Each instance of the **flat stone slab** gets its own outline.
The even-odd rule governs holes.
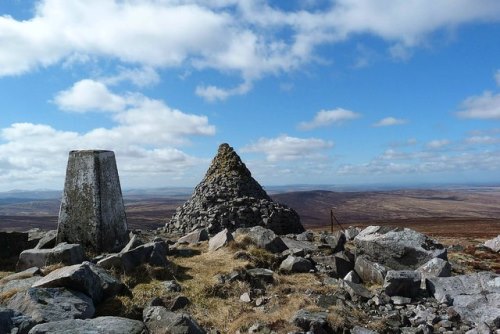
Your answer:
[[[19,255],[19,259],[16,267],[17,271],[22,271],[33,267],[37,267],[41,268],[49,265],[61,263],[65,265],[71,265],[81,263],[84,258],[83,248],[78,244],[72,244],[62,243],[50,249],[29,249],[24,251]]]

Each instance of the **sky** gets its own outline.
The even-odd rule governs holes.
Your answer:
[[[115,151],[122,188],[148,188],[194,186],[201,180],[220,143],[232,145],[262,185],[308,184],[351,185],[385,184],[390,185],[500,183],[500,0],[155,0],[0,0],[0,192],[15,189],[62,189],[69,150],[104,149]]]

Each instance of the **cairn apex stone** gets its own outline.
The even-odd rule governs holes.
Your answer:
[[[120,250],[127,242],[128,238],[126,217],[114,152],[101,150],[70,151],[67,168],[65,184],[58,221],[57,242],[80,243],[86,251],[99,252]]]
[[[211,236],[225,229],[233,231],[241,227],[263,226],[278,234],[300,233],[304,232],[299,215],[292,209],[273,201],[257,181],[252,177],[251,173],[231,146],[225,143],[220,145],[218,151],[201,182],[197,185],[191,198],[178,209],[175,214],[165,225],[165,231],[184,235],[196,229],[206,228]]]

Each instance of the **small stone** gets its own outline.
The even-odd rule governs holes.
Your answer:
[[[251,302],[251,298],[249,293],[246,292],[244,293],[240,296],[240,299],[242,302],[249,303]]]

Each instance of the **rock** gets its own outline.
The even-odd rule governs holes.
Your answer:
[[[391,301],[392,301],[394,305],[404,305],[409,304],[413,301],[412,300],[410,297],[398,296],[400,295],[395,295],[391,297]]]
[[[474,274],[449,277],[432,277],[426,279],[427,289],[431,295],[439,301],[445,301],[452,304],[453,308],[460,316],[464,320],[472,321],[476,324],[485,323],[491,326],[500,316],[500,275],[489,272],[479,272]]]
[[[362,229],[358,227],[354,227],[350,226],[344,232],[347,240],[350,241],[354,240],[355,237],[360,233]]]
[[[209,251],[215,251],[223,247],[227,246],[229,242],[233,241],[234,239],[231,233],[226,229],[225,229],[214,236],[209,240]]]
[[[383,284],[387,270],[383,265],[370,261],[366,256],[362,255],[356,258],[354,270],[359,276],[363,282],[371,282],[379,284]]]
[[[328,313],[324,312],[312,312],[305,310],[299,310],[294,316],[291,321],[293,324],[307,332],[316,333],[329,333],[333,332],[327,320]]]
[[[25,232],[20,232],[0,231],[0,259],[7,259],[14,258],[18,257],[21,252],[29,248],[29,233]]]
[[[125,245],[125,247],[119,252],[121,253],[125,253],[143,245],[144,245],[144,242],[135,234],[133,234],[130,238],[129,242]]]
[[[203,180],[197,185],[191,198],[178,209],[174,215],[165,226],[166,232],[176,232],[185,234],[195,227],[204,227],[208,229],[210,234],[214,234],[226,228],[232,231],[240,227],[262,226],[271,229],[277,234],[300,233],[304,231],[300,218],[295,211],[283,205],[273,202],[264,190],[252,176],[250,172],[233,149],[227,144],[221,144]]]
[[[91,298],[80,292],[69,290],[62,288],[31,288],[26,291],[18,293],[9,300],[6,304],[8,308],[15,310],[31,317],[37,323],[65,320],[66,319],[83,319],[90,318],[94,315],[95,309]]]
[[[353,283],[359,284],[361,283],[361,279],[358,275],[354,270],[352,270],[342,279],[345,281],[347,281]]]
[[[427,262],[433,258],[441,258],[447,261],[447,252],[444,246],[435,242],[431,239],[423,234],[407,228],[396,228],[375,226],[371,226],[366,228],[357,235],[354,240],[357,250],[357,256],[363,254],[369,257],[372,261],[394,270],[414,270]]]
[[[98,265],[104,268],[109,269],[114,268],[122,271],[126,273],[133,271],[137,267],[146,263],[156,266],[164,267],[168,265],[166,255],[168,251],[168,247],[164,241],[154,241],[139,246],[133,249],[119,253],[113,254],[97,262]]]
[[[55,288],[57,287],[66,288],[82,292],[91,297],[94,303],[99,303],[103,297],[103,292],[101,286],[99,277],[90,269],[90,263],[86,262],[87,263],[64,267],[53,271],[32,285],[35,288]]]
[[[71,265],[81,263],[84,259],[84,253],[82,247],[78,244],[72,244],[62,243],[51,249],[31,249],[23,251],[20,255],[16,268],[17,271],[21,271],[33,267],[37,267],[41,268],[49,265],[61,263],[65,265]]]
[[[484,243],[484,246],[494,252],[500,252],[500,235],[496,236],[498,237],[489,240]]]
[[[3,285],[8,282],[17,280],[24,279],[36,276],[40,276],[41,272],[39,268],[37,267],[32,267],[23,271],[12,274],[0,279],[0,286]]]
[[[174,298],[174,300],[170,303],[169,308],[169,310],[173,312],[186,308],[190,303],[189,299],[187,297],[183,296],[178,296]]]
[[[32,277],[15,279],[7,281],[4,281],[0,282],[0,294],[7,295],[11,295],[16,292],[23,291],[24,291],[30,288],[34,283],[40,279],[40,277],[38,276],[34,276]]]
[[[47,249],[54,248],[56,245],[57,234],[57,230],[48,230],[40,239],[37,244],[34,248],[37,249]]]
[[[304,258],[290,255],[281,263],[279,269],[281,272],[290,273],[306,273],[313,269],[314,267],[312,263],[308,260]]]
[[[285,237],[281,237],[282,242],[283,241],[287,248],[291,250],[296,253],[299,252],[306,254],[312,253],[317,251],[318,247],[314,244],[312,242],[306,241],[295,240],[290,238]]]
[[[251,283],[258,286],[264,286],[262,285],[273,283],[274,281],[273,271],[268,269],[262,268],[255,268],[253,269],[249,269],[245,272],[250,282]]]
[[[341,278],[345,277],[348,273],[354,269],[354,264],[351,260],[348,255],[343,252],[340,252],[333,255],[325,256],[313,256],[312,258],[315,263],[319,271],[327,273],[330,276],[337,278]]]
[[[421,281],[421,276],[419,272],[406,270],[399,271],[389,270],[386,275],[383,287],[385,292],[389,296],[399,296],[413,298],[417,296],[420,287]]]
[[[256,226],[249,229],[241,229],[237,230],[236,234],[238,235],[243,234],[249,237],[251,240],[257,247],[265,249],[272,253],[281,253],[288,248],[281,238],[277,236],[272,230],[260,226]]]
[[[336,232],[329,234],[323,235],[321,239],[321,241],[331,247],[333,252],[339,252],[344,250],[344,246],[346,242],[346,238],[345,234],[341,231],[336,231]]]
[[[376,334],[377,332],[363,327],[357,326],[354,326],[350,332],[352,334]]]
[[[349,294],[353,300],[357,300],[366,301],[374,296],[373,295],[373,294],[361,284],[358,284],[346,281],[340,281],[340,286],[342,286]]]
[[[425,287],[425,279],[431,277],[447,277],[451,276],[451,266],[449,262],[445,260],[438,258],[433,258],[423,265],[415,270],[420,273]]]
[[[163,285],[166,291],[169,292],[180,292],[182,291],[182,287],[176,281],[170,280],[171,281],[167,281],[163,282]]]
[[[301,233],[296,235],[296,240],[299,241],[303,241],[310,242],[314,241],[314,233],[311,231],[305,231]]]
[[[74,319],[51,322],[49,323],[37,325],[30,330],[29,334],[93,334],[147,334],[148,332],[146,326],[141,321],[118,317],[106,316],[88,320]]]
[[[14,316],[14,311],[10,309],[2,308],[0,308],[0,333],[10,333],[12,328],[13,328],[14,323],[13,325],[12,317]]]
[[[245,303],[249,303],[251,302],[251,298],[249,293],[247,292],[243,293],[240,297],[240,301],[244,302]]]
[[[98,254],[107,251],[120,251],[128,241],[127,223],[118,173],[114,153],[110,151],[92,150],[83,151],[70,151],[69,156],[64,189],[59,216],[57,238],[57,242],[80,243],[86,251]]]
[[[195,244],[204,241],[209,240],[209,237],[208,232],[205,228],[201,228],[199,229],[194,230],[196,231],[191,232],[184,236],[179,239],[178,241],[179,245],[181,243]]]
[[[143,315],[143,320],[150,334],[199,334],[206,333],[191,316],[185,313],[176,313],[168,311],[165,307],[157,306],[144,308]]]

